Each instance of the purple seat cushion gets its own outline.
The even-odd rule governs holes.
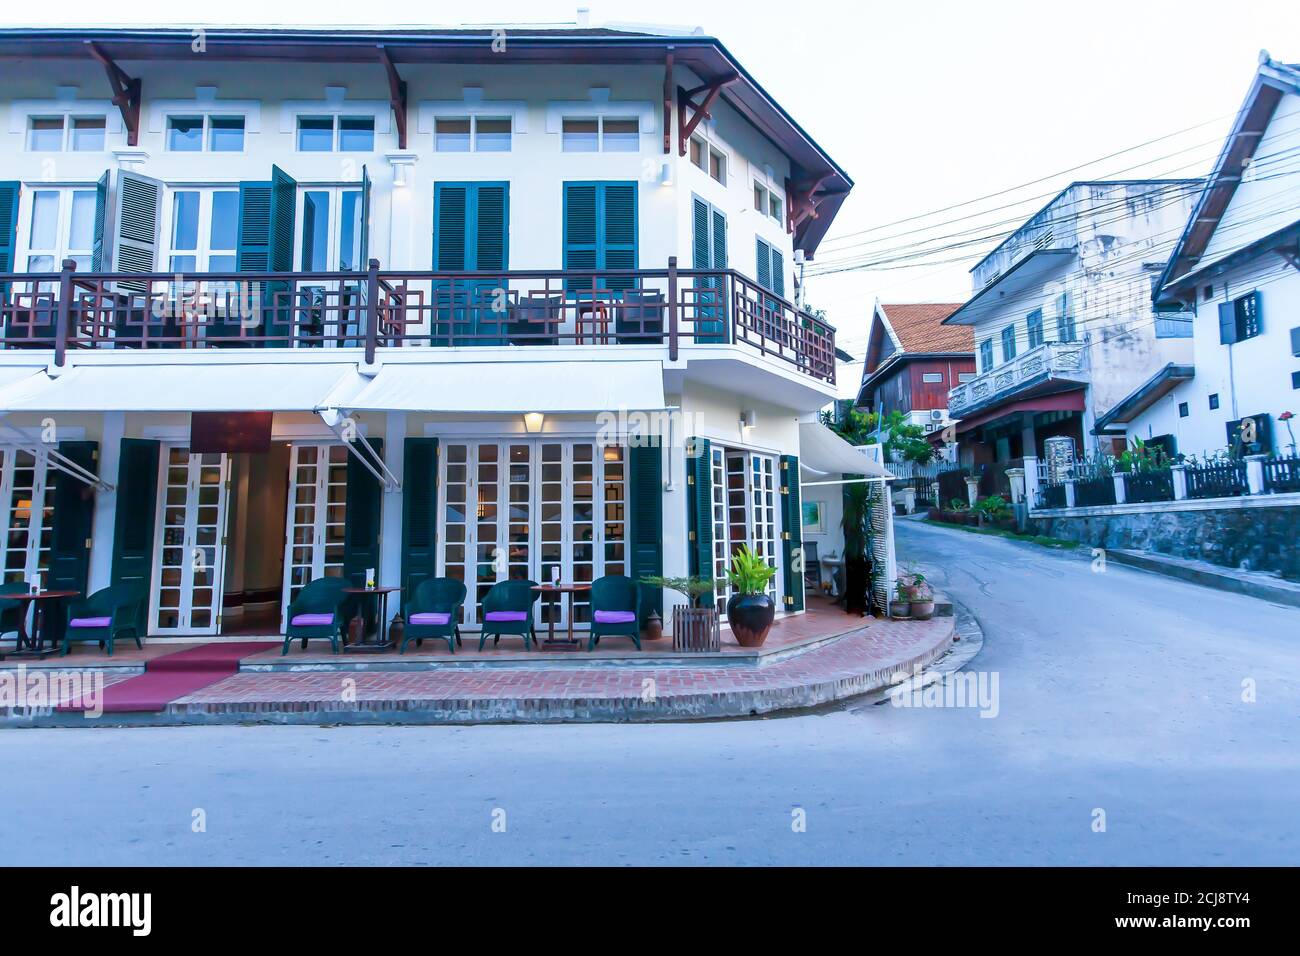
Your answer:
[[[493,611],[486,614],[485,620],[489,622],[519,622],[526,621],[530,615],[525,611]]]
[[[93,628],[98,628],[109,627],[111,624],[111,617],[107,616],[96,616],[94,617],[84,617],[71,619],[70,626],[74,627]]]
[[[451,615],[447,612],[423,612],[412,614],[409,619],[409,623],[413,625],[445,625],[449,623]]]
[[[327,613],[304,613],[293,616],[291,624],[297,626],[327,626],[332,624],[334,619],[334,615]]]
[[[597,623],[606,623],[615,624],[632,623],[636,621],[637,617],[636,613],[632,611],[617,611],[598,610],[594,612],[594,618]]]

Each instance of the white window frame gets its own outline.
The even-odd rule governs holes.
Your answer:
[[[189,110],[179,108],[166,111],[163,117],[163,147],[166,152],[201,153],[241,153],[245,151],[249,129],[249,116],[244,112],[216,110],[208,111],[199,109]],[[214,119],[240,119],[243,123],[243,141],[239,150],[215,150],[211,149],[212,121]],[[174,150],[170,144],[170,124],[173,119],[188,119],[199,118],[202,124],[202,131],[199,150]]]
[[[86,267],[80,271],[90,271],[93,248],[93,217],[92,224],[91,248],[75,249],[70,246],[73,202],[72,195],[78,192],[87,192],[94,196],[98,187],[94,182],[81,184],[49,185],[42,184],[22,189],[20,207],[19,249],[15,259],[15,272],[27,272],[30,258],[35,255],[53,255],[52,273],[60,273],[62,261],[67,258],[83,257],[86,261]],[[36,195],[43,192],[54,192],[59,194],[59,205],[56,224],[56,245],[51,249],[33,249],[30,244],[36,203]]]
[[[767,590],[778,608],[782,607],[783,598],[781,533],[784,529],[780,496],[780,464],[776,455],[740,446],[717,443],[710,446],[711,518],[713,526],[714,578],[725,581],[734,548],[745,543],[757,553],[767,558],[777,573],[773,576]],[[729,498],[729,489],[726,483],[729,455],[740,455],[744,488],[739,491],[741,503],[733,506]],[[756,518],[769,508],[760,497],[763,489],[755,489],[754,478],[756,462],[760,464],[760,474],[770,481],[770,491],[773,497],[768,519],[761,524],[771,529],[771,535],[760,534],[764,529]],[[732,540],[729,513],[732,507],[744,509],[745,541]],[[721,612],[732,593],[730,583],[717,587],[715,597]]]
[[[754,176],[753,181],[754,190],[761,190],[763,194],[762,209],[755,209],[765,218],[770,219],[778,223],[784,223],[785,207],[785,198],[782,191],[778,190],[764,179]],[[781,207],[779,215],[773,215],[772,210],[772,202],[779,202]],[[753,197],[751,192],[751,207]]]
[[[329,194],[327,238],[327,268],[310,270],[331,272],[340,270],[343,198],[345,193],[363,194],[364,190],[362,182],[351,185],[316,185],[299,183],[296,197],[294,249],[294,261],[299,271],[308,271],[303,260],[303,243],[306,218],[304,213],[307,192],[323,192]],[[354,240],[359,245],[362,224],[358,218],[358,230]]]
[[[712,140],[705,134],[697,130],[690,138],[690,145],[699,145],[701,163],[697,163],[690,158],[688,149],[688,160],[690,164],[714,181],[724,187],[728,184],[731,161],[729,152]],[[719,157],[722,174],[721,178],[714,176],[711,169],[713,156]]]
[[[604,113],[587,113],[579,111],[571,111],[563,114],[560,118],[560,152],[572,154],[580,154],[584,152],[598,153],[631,154],[639,153],[641,149],[640,139],[645,133],[644,124],[638,112],[630,111],[626,114],[614,112]],[[571,150],[564,149],[564,123],[571,121],[594,121],[597,125],[596,149],[591,151]],[[637,123],[637,148],[633,150],[608,150],[605,144],[605,125],[606,121],[633,121]]]
[[[84,153],[101,153],[108,150],[110,126],[109,119],[106,113],[92,110],[61,109],[47,110],[33,109],[24,115],[23,138],[23,147],[26,152],[39,153],[67,152]],[[102,121],[104,142],[102,148],[95,150],[74,150],[72,134],[74,121],[95,118]],[[60,120],[62,124],[59,147],[53,150],[35,149],[31,147],[31,134],[34,120]]]
[[[379,119],[371,111],[364,109],[353,110],[345,109],[338,110],[324,109],[318,111],[304,109],[294,113],[293,131],[294,152],[306,155],[344,152],[366,154],[377,152],[379,148],[379,138],[381,131]],[[329,119],[332,124],[331,150],[301,150],[299,138],[300,124],[303,119]],[[372,122],[372,148],[368,150],[341,150],[340,145],[342,120],[368,120]]]
[[[0,515],[3,519],[3,551],[0,555],[0,582],[12,572],[8,568],[10,552],[18,550],[9,546],[9,533],[15,518],[13,511],[13,485],[17,454],[26,453],[33,457],[33,482],[26,524],[26,539],[21,581],[28,582],[34,574],[45,575],[49,569],[49,562],[53,552],[52,539],[49,547],[42,547],[43,534],[47,530],[45,516],[50,503],[51,477],[52,473],[48,466],[48,452],[43,448],[21,448],[12,445],[0,446]]]
[[[162,218],[160,261],[166,263],[168,271],[172,271],[171,260],[175,255],[194,255],[196,260],[195,273],[211,272],[210,257],[214,255],[237,256],[238,236],[236,232],[236,247],[229,249],[211,249],[212,210],[215,192],[232,192],[238,195],[239,183],[210,186],[168,186],[164,191]],[[174,224],[177,194],[194,192],[199,194],[199,206],[197,248],[193,250],[173,248]],[[236,271],[233,266],[228,270],[219,271]]]
[[[922,379],[923,383],[930,384],[940,384],[944,382],[945,378],[943,372],[925,372]]]
[[[490,155],[496,153],[511,153],[514,149],[514,140],[516,133],[516,118],[510,110],[504,110],[499,113],[486,112],[472,113],[443,112],[434,115],[432,121],[433,128],[432,133],[434,152],[452,155],[459,153],[484,153]],[[448,120],[467,121],[470,125],[468,146],[467,150],[449,150],[439,149],[437,123]],[[496,121],[505,121],[510,124],[509,141],[507,148],[503,150],[480,150],[478,143],[478,125],[481,120]]]

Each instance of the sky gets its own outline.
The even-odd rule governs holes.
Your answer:
[[[969,269],[1006,234],[1073,179],[1192,177],[1206,173],[1250,84],[1262,48],[1283,62],[1300,62],[1300,2],[1243,0],[1230,4],[1183,0],[1089,0],[1085,2],[989,0],[875,3],[752,0],[744,5],[704,0],[545,2],[480,2],[423,6],[419,22],[408,12],[333,0],[224,0],[217,18],[209,6],[172,0],[136,0],[127,8],[113,8],[113,24],[427,25],[573,22],[579,5],[588,6],[592,23],[651,23],[699,27],[718,38],[857,183],[808,269],[807,303],[826,310],[841,346],[860,360],[873,302],[963,301],[970,293]],[[10,7],[0,18],[10,25],[70,26],[105,23],[102,2],[62,0],[55,20]],[[851,395],[861,366],[842,369],[843,392]],[[954,232],[963,244],[957,251],[937,251]]]

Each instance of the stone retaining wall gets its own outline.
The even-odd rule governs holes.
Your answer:
[[[1226,567],[1277,573],[1288,579],[1300,580],[1300,503],[1247,498],[1208,502],[1163,502],[1140,507],[1132,505],[1032,512],[1028,518],[1028,528],[1035,533],[1101,548],[1149,551],[1181,558],[1203,560]]]

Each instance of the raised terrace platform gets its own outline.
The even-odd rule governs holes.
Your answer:
[[[355,723],[617,722],[740,717],[810,707],[875,690],[946,654],[954,638],[953,617],[940,617],[928,622],[897,622],[852,616],[819,601],[805,614],[777,622],[763,649],[741,649],[724,630],[722,651],[710,654],[674,653],[669,639],[646,643],[643,652],[617,643],[594,651],[523,651],[516,642],[477,652],[477,636],[454,655],[426,644],[422,650],[361,657],[294,648],[287,657],[259,643],[238,660],[238,669],[145,712],[115,707],[114,698],[134,699],[126,687],[107,694],[107,712],[98,717],[63,711],[0,710],[0,723],[13,726],[112,724],[154,725],[241,722],[334,724]],[[186,651],[187,645],[147,643],[145,649],[123,649],[111,659],[82,649],[68,657],[30,663],[24,672],[29,681],[43,673],[103,674],[106,687],[136,678],[145,682],[165,666],[165,655]],[[17,675],[17,663],[4,661],[0,670]]]

